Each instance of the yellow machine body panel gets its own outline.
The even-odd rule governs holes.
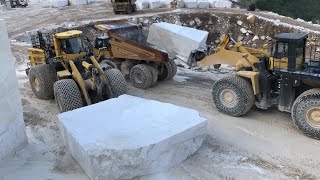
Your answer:
[[[34,66],[40,64],[45,64],[45,61],[46,55],[44,51],[44,50],[36,48],[28,48],[29,58],[31,66]]]
[[[108,58],[111,57],[111,54],[107,48],[103,48],[97,49],[99,48],[94,48],[93,51],[93,53],[95,57],[98,61],[100,61],[104,58]]]
[[[78,37],[82,35],[82,31],[76,30],[71,30],[69,31],[58,33],[57,32],[54,36],[59,39],[66,39],[76,37]]]
[[[248,71],[239,71],[235,74],[241,77],[244,77],[250,79],[255,96],[256,95],[259,93],[259,81],[258,83],[259,78],[259,74],[258,72]]]
[[[215,53],[208,55],[202,60],[198,62],[198,66],[203,67],[211,65],[222,64],[227,64],[239,68],[250,67],[254,70],[252,71],[257,71],[257,70],[254,66],[255,63],[259,62],[259,58],[268,55],[268,53],[266,50],[262,50],[251,48],[244,47],[241,42],[236,42],[233,46],[229,47],[227,47],[227,46],[230,41],[230,37],[227,35],[225,35],[220,43],[215,50]]]
[[[287,57],[283,58],[277,58],[271,57],[269,58],[270,64],[270,68],[272,69],[276,68],[274,69],[288,69],[288,59]],[[296,65],[295,70],[300,70],[301,66],[302,62],[303,64],[303,59],[301,58],[296,58]]]
[[[63,79],[71,76],[73,75],[69,72],[71,71],[65,70],[61,70],[63,71],[58,71],[57,74],[58,79]]]

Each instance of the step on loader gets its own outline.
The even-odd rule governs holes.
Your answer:
[[[70,111],[78,108],[108,99],[117,97],[127,92],[127,85],[124,77],[119,70],[105,65],[102,67],[92,54],[92,50],[86,46],[86,38],[82,36],[82,31],[74,30],[53,34],[53,36],[39,32],[31,38],[33,47],[28,49],[30,61],[26,70],[33,93],[40,99],[50,99],[55,98],[59,108],[60,112]]]
[[[221,112],[233,116],[241,116],[246,114],[254,104],[259,108],[266,109],[276,105],[280,111],[291,113],[293,121],[298,128],[306,135],[316,139],[320,139],[320,48],[316,45],[307,45],[308,34],[281,33],[274,36],[274,41],[270,53],[265,49],[261,50],[245,47],[239,42],[236,42],[230,35],[225,35],[222,41],[212,53],[201,51],[194,51],[189,62],[196,62],[200,66],[227,64],[237,67],[238,71],[234,74],[223,78],[215,82],[212,88],[212,99],[214,106]]]
[[[159,50],[146,42],[146,38],[141,32],[137,25],[124,21],[112,21],[94,26],[102,32],[101,36],[96,38],[93,52],[96,58],[99,62],[106,63],[121,70],[122,73],[130,77],[132,83],[136,88],[146,89],[156,84],[157,80],[167,80],[171,79],[176,75],[177,67],[174,61],[169,58],[167,53]]]

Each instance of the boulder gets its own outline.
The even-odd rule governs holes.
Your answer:
[[[191,20],[189,23],[190,26],[193,26],[197,23],[193,20]]]
[[[69,5],[69,1],[67,0],[41,0],[41,3],[42,7],[62,7],[67,6]]]
[[[194,110],[169,104],[127,95],[124,95],[117,98],[112,99],[71,111],[63,113],[58,115],[59,121],[59,126],[62,139],[66,146],[90,179],[95,180],[105,179],[109,180],[120,179],[130,179],[135,177],[164,171],[180,163],[196,152],[203,142],[206,136],[206,129],[207,123],[206,119],[200,117],[198,112]]]
[[[208,32],[195,29],[191,28],[163,22],[161,23],[156,23],[152,24],[149,30],[149,33],[147,41],[151,44],[155,45],[162,49],[166,50],[170,54],[168,55],[173,57],[177,55],[184,56],[182,57],[189,58],[190,52],[196,49],[206,46],[206,42],[208,37]]]
[[[197,25],[199,26],[203,23],[202,22],[197,16],[194,20]]]
[[[185,6],[185,4],[183,0],[177,0],[177,8],[184,8]]]
[[[241,28],[240,31],[241,33],[246,34],[247,32],[247,30],[243,28]]]
[[[72,5],[83,5],[88,4],[88,1],[86,0],[69,0],[69,4]]]
[[[246,31],[250,34],[254,34],[252,30],[248,30]]]
[[[254,36],[252,40],[253,42],[259,40],[260,39],[259,36],[255,35],[257,36]]]
[[[242,36],[238,36],[237,41],[239,42],[243,40],[245,38]]]
[[[237,23],[239,26],[242,26],[243,22],[244,21],[238,20]]]
[[[247,19],[250,23],[254,23],[255,21],[255,17],[256,19],[255,15],[251,14],[247,17]]]
[[[148,0],[137,0],[136,3],[135,3],[138,9],[148,9],[149,8],[149,4]]]
[[[149,0],[149,8],[152,9],[157,9],[162,7],[163,6],[163,2],[159,0]]]
[[[232,4],[230,1],[226,0],[208,0],[209,3],[211,8],[231,8]]]
[[[0,84],[1,82],[0,94],[1,98],[0,99],[0,164],[6,160],[11,158],[19,148],[23,145],[27,143],[27,139],[24,122],[22,104],[19,90],[18,85],[18,81],[16,76],[15,61],[12,55],[6,26],[4,20],[0,19],[0,60],[1,58],[0,65],[1,69],[0,74]]]

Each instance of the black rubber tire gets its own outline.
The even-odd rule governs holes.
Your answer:
[[[60,112],[64,112],[71,111],[75,109],[83,107],[83,103],[82,99],[81,92],[78,87],[77,83],[72,79],[64,79],[57,81],[54,85],[54,94],[56,101],[57,104],[60,111]]]
[[[213,65],[214,69],[219,69],[221,66],[221,64],[217,64]]]
[[[152,84],[153,80],[153,78],[151,70],[148,65],[142,64],[138,64],[131,68],[130,73],[130,80],[134,86],[141,89],[145,89],[149,88]]]
[[[228,115],[235,116],[241,116],[247,113],[252,107],[255,101],[255,98],[252,86],[250,82],[246,79],[238,76],[232,75],[231,76],[225,77],[215,82],[212,88],[212,101],[213,103],[219,111],[220,112]],[[235,100],[233,105],[229,107],[223,104],[220,99],[220,94],[225,90],[232,90],[232,91],[235,95]]]
[[[133,10],[133,8],[130,4],[130,6],[127,6],[126,13],[127,14],[132,14]]]
[[[120,70],[113,68],[111,69],[107,69],[105,72],[105,73],[110,85],[110,88],[106,88],[111,90],[111,97],[108,98],[116,98],[122,95],[127,93],[128,89],[126,80],[125,80],[124,76],[121,72]]]
[[[308,120],[307,115],[308,110],[313,107],[319,107],[320,109],[320,90],[319,88],[315,88],[307,91],[306,91],[299,96],[298,96],[293,105],[291,113],[294,124],[306,135],[315,139],[316,139],[320,140],[320,125],[314,125]]]
[[[156,84],[158,79],[158,73],[159,73],[157,69],[158,68],[153,67],[152,65],[148,65],[148,66],[150,69],[152,74],[153,80],[151,86],[152,86]]]
[[[166,62],[161,64],[158,66],[159,75],[158,76],[158,80],[163,81],[161,80],[166,80],[170,79],[171,76],[172,78],[173,70],[173,69],[170,62]]]
[[[137,7],[136,4],[133,4],[132,8],[133,7],[132,9],[134,9],[131,11],[136,12],[137,11]]]
[[[102,63],[99,63],[104,71],[110,68],[117,68],[117,66],[113,61],[106,59],[104,59],[100,62]],[[105,64],[108,66],[103,65]],[[111,67],[106,67],[109,66]]]
[[[175,62],[173,61],[175,60],[169,60],[170,66],[171,64],[172,72],[170,76],[169,78],[168,76],[168,80],[173,78],[176,74],[177,72],[177,66]]]
[[[54,97],[54,93],[53,86],[55,82],[56,80],[57,82],[57,77],[55,68],[51,65],[47,64],[41,64],[30,68],[28,75],[31,88],[36,97],[40,99],[46,99],[46,100],[55,98]],[[35,82],[36,78],[40,81],[38,88]]]

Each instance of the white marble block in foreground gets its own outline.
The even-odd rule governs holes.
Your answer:
[[[166,170],[180,163],[196,152],[201,145],[206,136],[206,132],[207,120],[199,116],[198,112],[194,110],[152,100],[145,99],[128,95],[124,95],[117,98],[113,99],[65,113],[59,114],[59,125],[63,140],[67,147],[83,169],[90,178],[96,180],[130,179],[135,177],[154,173]]]

